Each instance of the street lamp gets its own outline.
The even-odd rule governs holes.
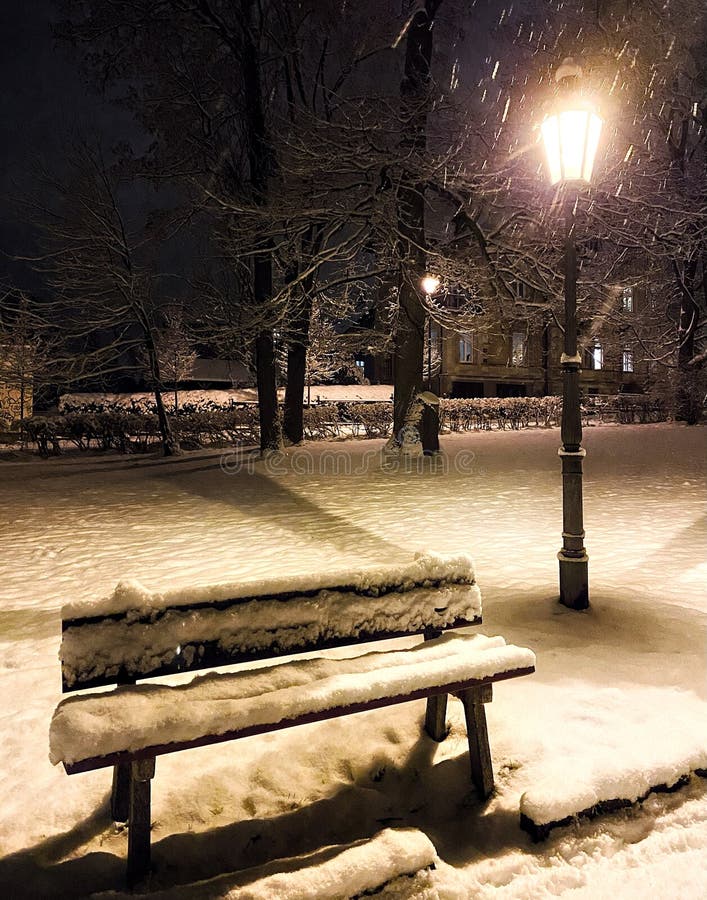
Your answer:
[[[432,297],[437,291],[440,285],[440,280],[436,275],[428,274],[422,278],[420,283],[423,291],[428,297]],[[428,312],[428,336],[427,360],[428,364],[428,391],[431,391],[432,375],[432,317]]]
[[[579,382],[581,362],[577,347],[576,299],[577,265],[575,238],[575,211],[579,187],[590,182],[602,126],[602,119],[592,107],[577,94],[577,84],[581,76],[581,68],[570,59],[565,59],[555,75],[558,86],[558,107],[542,122],[541,129],[551,183],[563,185],[565,230],[564,249],[564,298],[565,316],[564,349],[561,358],[563,382],[563,403],[561,425],[562,446],[559,451],[562,463],[563,503],[563,545],[558,554],[559,564],[560,602],[573,609],[585,609],[589,606],[588,558],[584,545],[582,494],[582,461],[587,452],[581,447],[582,433]]]

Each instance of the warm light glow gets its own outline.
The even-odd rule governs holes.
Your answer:
[[[550,178],[552,185],[562,181],[580,180],[590,182],[603,123],[599,115],[588,109],[566,109],[547,117],[540,127],[546,153]]]
[[[429,295],[435,294],[440,285],[440,279],[433,275],[427,275],[421,279],[421,286],[424,292]]]

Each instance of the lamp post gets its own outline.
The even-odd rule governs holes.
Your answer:
[[[541,129],[551,183],[563,186],[564,196],[564,310],[565,316],[564,351],[561,356],[563,384],[563,403],[561,425],[562,445],[559,450],[562,466],[563,502],[563,544],[558,554],[559,568],[560,602],[573,609],[585,609],[589,606],[588,558],[584,545],[582,486],[582,465],[586,452],[581,445],[582,435],[579,378],[581,360],[577,346],[576,300],[577,268],[575,237],[575,210],[580,186],[590,182],[602,126],[602,118],[578,96],[577,85],[581,76],[581,68],[567,58],[558,69],[555,77],[558,84],[558,107],[542,122]]]
[[[427,354],[428,374],[427,385],[428,391],[431,391],[432,377],[432,317],[428,312],[427,321],[428,326],[427,331],[427,337],[428,343]],[[436,275],[428,274],[421,279],[421,287],[425,294],[430,297],[436,293],[440,285],[440,280]]]

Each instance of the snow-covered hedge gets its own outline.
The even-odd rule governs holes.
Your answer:
[[[447,399],[442,401],[442,427],[450,431],[464,431],[477,429],[504,428],[518,429],[531,426],[549,426],[558,424],[562,406],[561,397],[550,396],[545,397],[476,398],[472,399]]]
[[[33,417],[24,423],[26,438],[36,445],[40,454],[59,453],[67,443],[83,451],[89,448],[122,452],[144,452],[160,439],[155,406],[142,402],[129,405],[87,404],[78,408],[64,404],[64,415],[52,417]],[[559,426],[562,408],[561,397],[538,397],[443,399],[441,406],[441,426],[443,431],[453,432],[492,429]],[[196,404],[185,404],[171,420],[173,429],[185,447],[194,448],[208,446],[257,445],[259,441],[258,404],[229,402],[228,406],[206,401]],[[304,431],[307,439],[318,440],[350,435],[370,438],[389,437],[392,428],[393,406],[391,401],[345,402],[324,403],[304,409]],[[665,404],[644,395],[586,396],[581,407],[585,425],[605,422],[638,423],[662,421],[667,418]]]

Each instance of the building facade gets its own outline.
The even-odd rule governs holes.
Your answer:
[[[432,369],[431,388],[442,396],[458,398],[562,395],[562,373],[560,362],[564,340],[563,330],[549,317],[539,312],[530,318],[520,318],[503,324],[491,321],[483,314],[478,317],[478,327],[456,332],[453,328],[432,328],[432,344],[439,361],[436,372]],[[608,292],[608,302],[614,309],[605,310],[601,319],[578,323],[578,343],[583,362],[580,378],[582,390],[587,394],[642,393],[652,375],[650,363],[644,359],[632,335],[632,317],[639,315],[646,296],[639,286],[614,289]]]

